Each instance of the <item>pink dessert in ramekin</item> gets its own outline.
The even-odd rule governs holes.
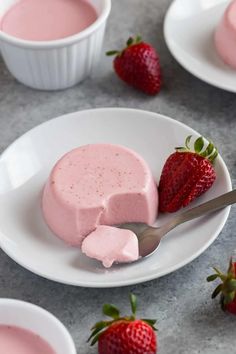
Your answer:
[[[111,0],[84,0],[93,7],[97,14],[96,18],[87,23],[88,27],[78,27],[79,33],[75,34],[75,27],[78,16],[73,17],[70,26],[60,24],[64,19],[53,16],[50,17],[58,22],[52,24],[54,31],[49,31],[50,27],[50,23],[45,20],[45,29],[40,32],[37,28],[36,33],[27,34],[25,31],[29,25],[18,16],[18,19],[22,25],[22,30],[8,23],[7,16],[11,12],[11,8],[17,4],[20,0],[1,0],[0,7],[0,18],[6,26],[6,33],[3,28],[0,28],[0,50],[4,60],[9,70],[16,79],[26,85],[36,89],[45,90],[56,90],[68,88],[80,82],[93,73],[99,61],[107,19],[111,8]],[[34,0],[42,5],[48,6],[48,1]],[[69,6],[65,12],[64,21],[71,12]],[[24,4],[28,6],[32,5],[30,1],[24,0]],[[63,15],[63,9],[57,9],[56,13]],[[29,20],[30,15],[26,12],[25,17]],[[33,15],[37,10],[32,6]],[[50,0],[55,5],[56,0]],[[54,37],[50,37],[53,33]],[[66,38],[62,38],[65,34]]]

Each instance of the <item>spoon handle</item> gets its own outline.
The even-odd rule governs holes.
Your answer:
[[[233,204],[236,203],[236,189],[231,191],[213,199],[202,204],[198,206],[188,210],[176,216],[176,222],[175,226],[179,225],[183,223],[199,217],[211,212],[213,212],[225,207]]]
[[[153,253],[158,247],[161,240],[166,234],[177,226],[183,223],[215,211],[230,205],[236,203],[236,189],[231,191],[209,201],[191,209],[187,210],[171,219],[170,221],[160,227],[148,227],[138,234],[139,244],[139,253],[142,258]]]

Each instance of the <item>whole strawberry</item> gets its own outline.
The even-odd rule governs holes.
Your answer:
[[[157,351],[157,342],[155,332],[156,328],[154,326],[156,322],[155,320],[142,319],[140,320],[135,318],[137,303],[136,295],[130,294],[130,299],[132,311],[132,315],[127,317],[120,317],[120,311],[113,305],[105,304],[103,307],[103,313],[111,318],[113,320],[97,322],[92,328],[92,333],[88,340],[89,342],[92,338],[91,346],[98,342],[98,354],[155,354]]]
[[[154,48],[150,44],[143,42],[140,36],[135,37],[137,38],[129,38],[127,42],[127,46],[121,51],[110,51],[105,54],[110,55],[116,55],[113,63],[114,69],[117,74],[123,81],[137,89],[142,91],[147,94],[152,95],[157,94],[160,90],[162,81],[161,76],[159,57]]]
[[[195,141],[193,150],[190,149],[189,144],[192,136],[188,136],[185,142],[185,147],[177,147],[175,152],[169,156],[164,165],[161,175],[158,189],[159,191],[159,208],[160,212],[174,212],[187,205],[209,189],[216,179],[216,174],[213,165],[213,163],[218,154],[217,150],[210,141],[205,149],[204,146],[204,140],[201,136]]]
[[[221,308],[225,311],[227,311],[235,315],[236,315],[236,263],[235,259],[231,258],[230,261],[228,270],[226,274],[221,273],[217,268],[212,268],[214,269],[216,273],[211,275],[207,278],[208,283],[209,282],[213,281],[218,278],[222,281],[221,282],[216,288],[212,294],[212,298],[214,298],[219,294],[221,294],[220,300]]]

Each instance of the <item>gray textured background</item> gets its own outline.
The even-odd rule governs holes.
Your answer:
[[[111,59],[103,57],[98,75],[93,80],[89,79],[82,84],[66,91],[53,93],[34,91],[19,84],[9,74],[0,58],[0,152],[23,133],[42,122],[59,115],[87,108],[111,106],[138,108],[162,113],[185,123],[204,135],[209,136],[216,142],[229,169],[234,187],[236,176],[235,168],[236,162],[236,131],[235,126],[236,96],[205,84],[192,76],[180,67],[171,56],[165,44],[163,36],[163,19],[171,0],[113,0],[113,6],[107,29],[104,46],[105,50],[121,47],[124,41],[131,34],[141,33],[144,39],[154,44],[160,53],[165,85],[158,97],[150,98],[128,88],[116,78],[112,71]],[[132,287],[105,289],[89,289],[66,286],[45,280],[23,269],[2,252],[0,252],[0,296],[17,298],[30,301],[46,308],[60,318],[69,329],[76,343],[78,354],[96,353],[96,348],[91,349],[86,343],[89,328],[100,316],[100,308],[104,302],[113,302],[127,311],[128,307],[127,295],[131,290],[139,296],[139,303],[145,316],[156,317],[158,321],[160,350],[160,354],[193,354],[197,353],[212,354],[236,354],[236,335],[235,331],[236,317],[222,313],[219,309],[217,301],[213,302],[210,297],[213,286],[206,283],[204,278],[211,273],[211,265],[217,265],[224,270],[229,255],[235,246],[236,223],[235,216],[236,207],[233,207],[226,225],[218,238],[206,252],[190,264],[172,274],[156,280]]]

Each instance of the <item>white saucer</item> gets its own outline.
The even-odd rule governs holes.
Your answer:
[[[216,87],[236,93],[236,71],[224,64],[219,57],[215,49],[213,39],[214,31],[230,1],[228,0],[174,0],[169,9],[166,15],[164,25],[164,34],[167,45],[170,51],[177,61],[188,71],[198,78]]]
[[[224,225],[228,216],[229,207],[213,215],[184,224],[171,232],[163,241],[158,251],[152,256],[144,260],[128,265],[115,266],[108,270],[103,268],[101,264],[82,255],[78,249],[67,246],[50,232],[43,220],[40,205],[42,189],[52,167],[63,154],[75,147],[90,143],[106,142],[122,144],[133,149],[145,158],[158,181],[163,164],[168,155],[174,151],[174,146],[181,146],[188,134],[198,134],[190,128],[174,120],[158,114],[136,110],[111,108],[83,111],[59,117],[40,125],[27,133],[14,142],[2,155],[0,159],[0,244],[3,250],[19,264],[33,272],[46,278],[63,283],[80,286],[95,287],[108,287],[121,286],[138,283],[153,279],[174,271],[188,263],[201,254],[215,239]],[[205,201],[230,190],[231,184],[229,173],[220,155],[216,165],[217,179],[213,186],[205,195],[198,199],[197,203]],[[162,223],[172,216],[161,216],[157,222]]]

